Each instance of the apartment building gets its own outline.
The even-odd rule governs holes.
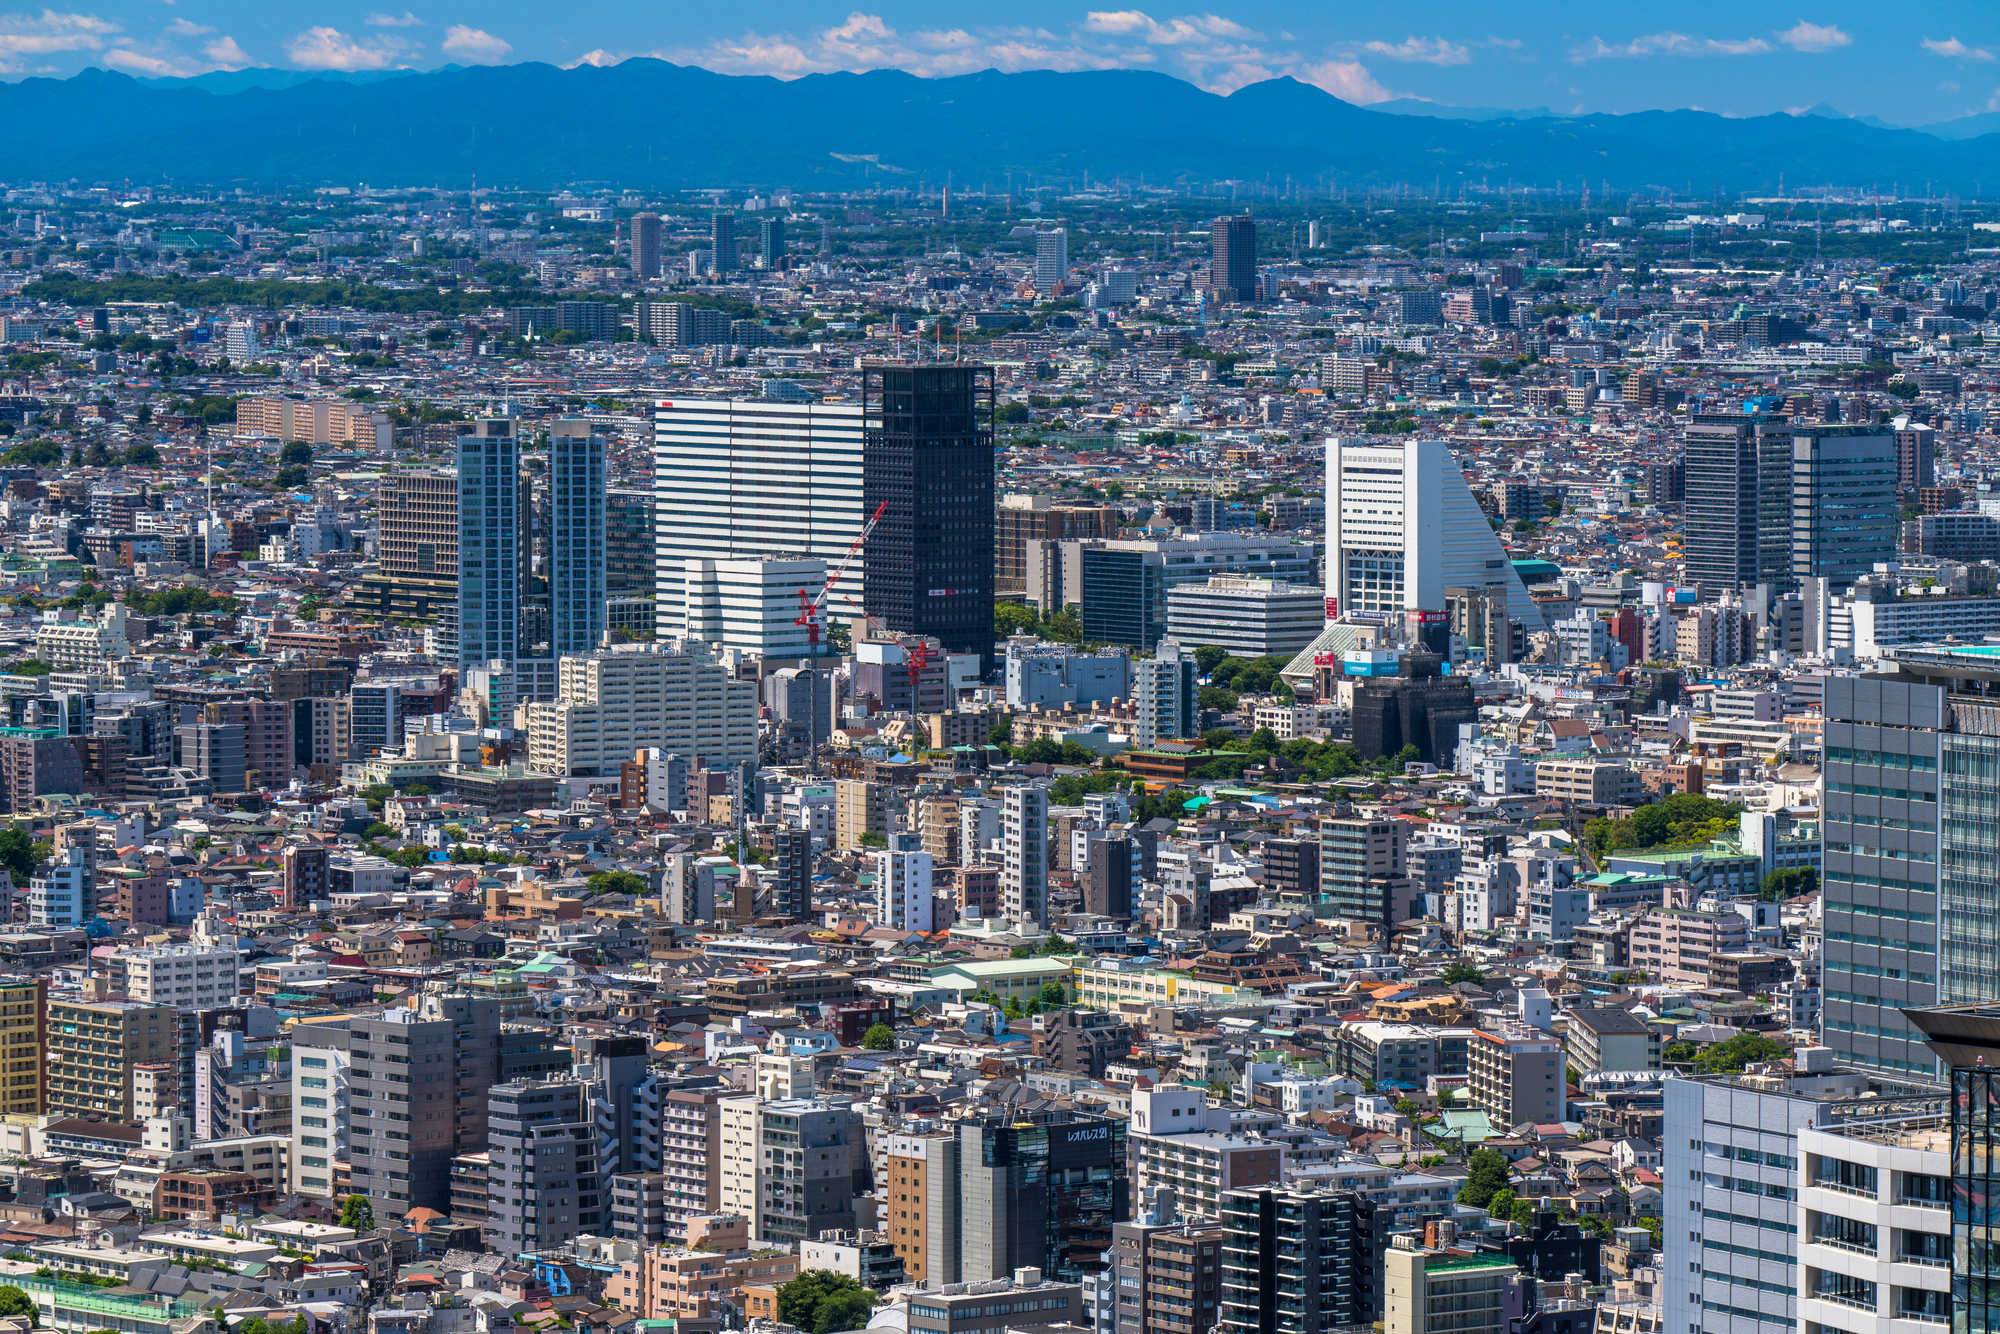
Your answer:
[[[1798,1314],[1802,1328],[1817,1334],[1860,1327],[1887,1330],[1912,1327],[1900,1322],[1939,1325],[1952,1321],[1950,1188],[1953,1178],[1948,1121],[1940,1117],[1911,1117],[1851,1124],[1801,1127],[1797,1133],[1798,1199],[1802,1225],[1798,1235]]]
[[[351,1142],[350,1045],[353,1035],[347,1027],[330,1024],[299,1024],[292,1033],[291,1096],[293,1126],[288,1187],[291,1193],[328,1198],[340,1187],[334,1164],[348,1162]],[[366,1128],[372,1140],[373,1127]]]
[[[1319,893],[1333,908],[1336,918],[1366,922],[1386,929],[1407,915],[1409,887],[1406,865],[1407,826],[1403,821],[1338,818],[1319,822]]]
[[[876,834],[886,838],[889,829],[888,806],[889,785],[857,779],[838,779],[833,784],[835,850],[844,851],[860,847],[863,834]]]
[[[0,1115],[37,1115],[46,1110],[42,1056],[47,1049],[47,980],[39,979],[0,979]]]
[[[1474,1104],[1489,1112],[1500,1125],[1511,1128],[1525,1123],[1548,1124],[1564,1120],[1567,1065],[1563,1044],[1548,1033],[1511,1024],[1499,1031],[1477,1030],[1468,1045],[1468,1091]]]
[[[159,946],[119,951],[110,962],[114,983],[122,977],[122,991],[132,1000],[144,1004],[169,1005],[184,1011],[233,1007],[242,989],[242,959],[234,937],[217,943]]]
[[[959,1204],[960,1140],[949,1132],[899,1134],[888,1137],[886,1147],[886,1180],[882,1231],[902,1263],[906,1282],[920,1284],[932,1290],[960,1281],[962,1220]]]
[[[1732,912],[1703,912],[1691,909],[1656,909],[1634,924],[1628,949],[1631,967],[1656,982],[1708,986],[1710,956],[1743,951],[1749,943],[1750,923],[1746,917]]]
[[[1508,1327],[1508,1290],[1520,1270],[1503,1256],[1442,1251],[1416,1245],[1408,1235],[1395,1236],[1384,1260],[1384,1334],[1504,1334]]]
[[[1539,761],[1535,767],[1535,796],[1601,806],[1634,805],[1646,800],[1639,772],[1623,762],[1606,760],[1559,759]]]
[[[608,1228],[610,1202],[600,1172],[598,1146],[588,1084],[575,1081],[516,1080],[490,1088],[487,1101],[489,1152],[486,1234],[506,1254],[559,1247],[576,1236],[596,1234]]]
[[[697,642],[638,651],[610,651],[563,657],[558,666],[555,700],[529,705],[529,758],[534,768],[561,776],[615,777],[637,751],[648,748],[703,757],[711,767],[727,765],[756,756],[757,704],[755,683],[732,680],[728,669]]]
[[[721,1159],[721,1090],[670,1090],[661,1103],[662,1171],[664,1179],[664,1234],[670,1244],[687,1245],[690,1216],[715,1212],[720,1207]]]
[[[1160,1214],[1148,1214],[1138,1221],[1114,1224],[1111,1250],[1113,1285],[1112,1334],[1207,1334],[1218,1320],[1222,1278],[1222,1246],[1228,1234],[1218,1226],[1192,1228],[1177,1222],[1162,1222]]]
[[[142,1062],[172,1061],[175,1050],[174,1008],[127,1001],[59,1002],[48,1005],[48,1112],[52,1115],[130,1121],[134,1118],[134,1066]]]
[[[1569,1011],[1563,1044],[1571,1067],[1580,1074],[1601,1071],[1656,1071],[1661,1069],[1662,1047],[1660,1034],[1628,1011],[1614,1008],[1581,1006]]]

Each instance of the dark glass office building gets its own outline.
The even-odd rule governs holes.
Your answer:
[[[1009,1111],[961,1126],[963,1253],[966,1274],[1008,1274],[1021,1267],[1039,1267],[1049,1279],[1069,1283],[1107,1267],[1113,1223],[1129,1221],[1129,1182],[1126,1172],[1127,1121],[1053,1113],[1040,1123],[1028,1123]]]
[[[614,596],[651,596],[655,587],[655,560],[654,497],[649,491],[611,490],[606,495],[605,550],[606,561],[605,584],[607,592]]]
[[[863,550],[865,605],[890,631],[935,637],[948,652],[982,654],[989,664],[993,653],[994,530],[993,375],[990,367],[961,365],[883,366],[863,368],[863,511],[870,515],[887,502],[878,525]]]

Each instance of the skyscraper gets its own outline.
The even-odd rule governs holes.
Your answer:
[[[1053,294],[1065,283],[1068,271],[1067,241],[1068,234],[1065,228],[1036,233],[1035,288],[1045,296]]]
[[[634,216],[632,224],[630,256],[633,275],[643,280],[658,277],[660,273],[661,249],[661,218],[650,212],[643,212]]]
[[[949,653],[978,653],[989,663],[993,652],[992,608],[994,579],[994,461],[992,439],[993,371],[975,364],[864,367],[862,400],[865,428],[862,509],[869,514],[888,505],[863,552],[867,610],[894,632],[934,636]]]
[[[1218,301],[1245,303],[1255,300],[1256,227],[1251,215],[1215,219],[1211,229],[1211,258],[1208,289]]]
[[[1685,494],[1684,580],[1699,583],[1707,598],[1762,584],[1786,589],[1791,583],[1792,460],[1791,431],[1784,417],[1729,414],[1697,414],[1684,432]]]
[[[548,573],[551,617],[550,652],[555,656],[589,652],[599,647],[606,629],[606,585],[607,581],[605,439],[580,418],[568,418],[552,423],[549,442],[550,532]]]
[[[1826,578],[1832,591],[1845,592],[1859,576],[1871,572],[1876,563],[1895,560],[1897,545],[1897,439],[1884,428],[1800,425],[1792,435],[1791,505],[1792,525],[1792,576],[1798,580]]]
[[[553,661],[532,656],[522,630],[532,545],[529,538],[530,491],[520,467],[520,443],[512,416],[479,418],[473,434],[459,437],[459,549],[458,664],[462,669],[501,660],[518,670],[517,698],[549,699],[554,687]]]
[[[787,250],[785,216],[780,212],[772,212],[760,220],[760,263],[765,270],[776,270],[783,267]]]
[[[1446,441],[1431,440],[1381,445],[1334,438],[1327,443],[1327,521],[1326,594],[1328,616],[1354,612],[1446,611],[1446,588],[1505,584],[1509,615],[1535,630],[1545,623],[1473,497]]]
[[[711,216],[711,248],[713,269],[717,274],[736,270],[737,264],[733,212],[718,211]]]
[[[863,524],[863,416],[857,405],[792,404],[760,400],[682,400],[658,403],[655,410],[656,614],[661,639],[686,634],[686,570],[689,559],[741,559],[786,553],[819,557],[831,568],[844,557]],[[829,619],[858,613],[866,585],[863,562],[857,561],[840,581],[825,610]]]

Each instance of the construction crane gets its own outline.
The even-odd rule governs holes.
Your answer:
[[[809,597],[803,588],[798,590],[801,607],[800,615],[793,623],[804,628],[813,651],[812,656],[817,656],[822,611],[826,602],[885,513],[889,503],[885,499],[866,522],[815,596]],[[843,598],[848,602],[852,605],[852,598]]]
[[[814,664],[819,654],[821,620],[825,604],[840,580],[846,573],[887,510],[889,501],[884,500],[865,523],[815,596],[809,597],[803,587],[797,591],[802,609],[793,623],[804,628],[808,636],[807,681],[809,718],[808,733],[809,753],[808,772],[817,775],[817,670]]]
[[[921,676],[925,667],[933,656],[933,649],[919,637],[916,644],[904,646],[912,692],[911,699],[911,712],[917,712],[920,695]],[[868,613],[849,596],[842,594],[842,599],[858,614],[864,617],[875,632],[886,637],[893,634],[880,619]]]

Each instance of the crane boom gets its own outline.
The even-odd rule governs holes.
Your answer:
[[[801,613],[794,623],[806,629],[810,645],[816,650],[819,639],[821,617],[826,602],[840,579],[844,576],[885,513],[889,502],[884,500],[862,527],[838,563],[830,573],[816,595],[809,598],[802,587],[799,591]]]

